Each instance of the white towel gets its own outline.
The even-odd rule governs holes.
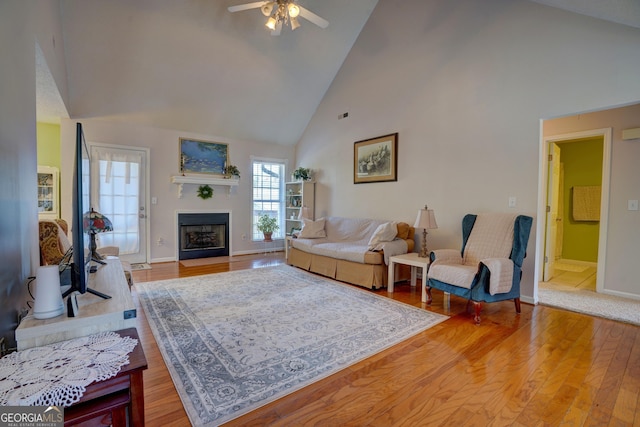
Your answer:
[[[490,258],[481,260],[481,263],[485,265],[490,271],[490,276],[489,293],[492,295],[503,293],[508,293],[512,287],[514,265],[512,260],[503,258]]]
[[[574,186],[572,190],[572,202],[573,206],[572,213],[574,221],[600,221],[601,186]]]
[[[389,257],[408,253],[408,246],[406,241],[402,239],[396,239],[389,242],[381,242],[375,250],[382,250],[385,264],[389,266]]]

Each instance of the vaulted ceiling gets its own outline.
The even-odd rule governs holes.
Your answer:
[[[61,12],[68,79],[68,105],[64,106],[42,59],[38,59],[38,121],[54,121],[66,113],[76,119],[96,117],[125,122],[213,135],[221,138],[292,145],[297,142],[379,0],[299,0],[298,3],[329,21],[329,28],[322,29],[305,20],[301,20],[301,27],[294,31],[286,27],[279,36],[272,36],[264,27],[265,18],[258,9],[229,13],[228,6],[250,2],[241,0],[62,0]],[[537,0],[537,2],[640,28],[640,3],[636,0]]]

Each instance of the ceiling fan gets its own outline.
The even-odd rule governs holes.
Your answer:
[[[311,22],[324,29],[329,25],[329,22],[312,12],[296,3],[295,0],[279,0],[271,1],[265,0],[228,7],[229,12],[236,12],[259,8],[264,16],[268,17],[267,21],[265,25],[270,30],[272,35],[279,35],[281,31],[283,24],[289,25],[293,31],[301,26],[297,18],[299,16]]]

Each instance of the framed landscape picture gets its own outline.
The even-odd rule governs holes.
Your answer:
[[[354,184],[391,181],[397,181],[397,153],[398,133],[391,134],[379,137],[356,142],[354,144]]]
[[[180,138],[179,143],[179,160],[180,172],[183,174],[188,173],[224,175],[224,170],[229,160],[229,155],[228,144],[196,140],[184,138]]]

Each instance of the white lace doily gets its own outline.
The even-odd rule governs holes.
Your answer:
[[[0,405],[32,406],[69,406],[79,401],[89,384],[95,381],[101,381],[115,376],[122,366],[129,363],[128,355],[137,345],[138,340],[128,337],[123,337],[113,332],[103,332],[97,334],[12,353],[0,359]]]

